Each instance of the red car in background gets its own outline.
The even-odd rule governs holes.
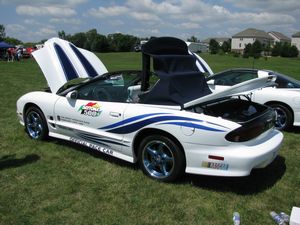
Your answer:
[[[24,46],[23,51],[23,53],[22,54],[23,58],[27,58],[31,57],[32,52],[36,50],[36,48],[32,47],[27,47],[25,48]]]

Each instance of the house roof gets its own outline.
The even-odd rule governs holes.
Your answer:
[[[249,28],[236,34],[231,37],[234,38],[259,38],[272,39],[268,33],[266,33],[266,32],[262,30],[258,30],[253,28]]]
[[[291,41],[291,39],[283,34],[279,32],[274,31],[270,31],[270,32],[267,33],[274,36],[277,38],[277,39],[285,41]]]
[[[292,37],[300,37],[300,31],[292,35]]]

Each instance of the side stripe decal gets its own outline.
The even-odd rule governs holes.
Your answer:
[[[217,129],[210,127],[198,124],[191,123],[185,122],[168,122],[166,123],[160,123],[163,124],[167,124],[176,125],[180,126],[193,128],[205,130],[211,131],[222,132],[226,132],[223,130]]]
[[[124,125],[137,120],[152,116],[157,115],[162,115],[167,113],[151,113],[149,114],[145,114],[137,116],[132,117],[116,123],[100,128],[98,129],[109,129],[114,128],[119,126]]]
[[[173,120],[181,120],[181,122],[169,122],[169,124],[171,124],[181,126],[192,126],[198,129],[208,130],[213,131],[224,131],[224,130],[213,128],[208,126],[190,123],[187,123],[187,121],[198,122],[204,122],[204,121],[196,119],[186,117],[176,116],[172,116],[168,115],[170,116],[161,116],[149,118],[144,120],[129,124],[127,123],[126,125],[119,127],[113,129],[107,130],[107,132],[121,134],[125,134],[134,132],[148,125],[160,122],[168,121]],[[218,126],[221,128],[226,128],[212,123],[210,124]],[[110,126],[106,127],[102,128],[99,129],[104,129],[108,127]],[[128,120],[132,119],[134,118],[130,118]],[[112,126],[115,127],[117,126]]]

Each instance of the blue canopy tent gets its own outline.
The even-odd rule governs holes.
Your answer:
[[[11,45],[3,41],[1,42],[0,43],[0,49],[4,49],[16,47],[13,45]]]

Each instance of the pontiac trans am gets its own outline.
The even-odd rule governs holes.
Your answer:
[[[17,114],[21,124],[25,126],[25,129],[31,139],[42,140],[49,136],[70,141],[127,161],[133,163],[138,162],[143,172],[148,176],[154,179],[167,182],[173,181],[185,173],[219,176],[248,176],[253,168],[264,168],[273,161],[277,155],[283,139],[282,133],[274,128],[275,114],[273,109],[251,101],[247,96],[251,91],[273,84],[274,76],[266,76],[241,83],[222,91],[212,93],[205,80],[206,64],[200,57],[190,52],[184,42],[175,38],[163,37],[154,39],[142,46],[142,70],[109,72],[96,55],[86,50],[79,48],[64,40],[53,38],[47,41],[42,49],[35,51],[33,55],[46,78],[49,88],[43,91],[28,92],[17,100]]]

